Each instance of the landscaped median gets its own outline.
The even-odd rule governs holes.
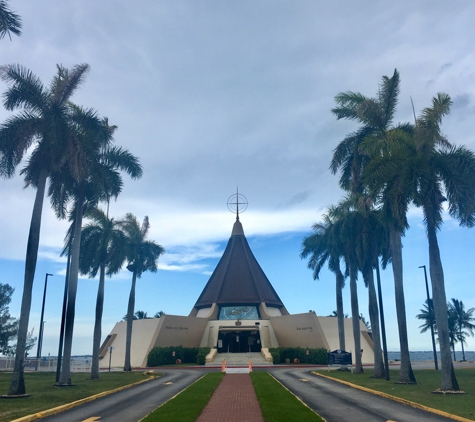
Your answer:
[[[0,399],[0,422],[8,422],[19,418],[23,422],[30,422],[46,416],[78,405],[94,399],[148,380],[154,378],[148,374],[121,372],[111,372],[109,373],[100,373],[100,380],[89,380],[90,375],[85,373],[73,374],[74,387],[55,387],[55,373],[25,373],[25,380],[27,391],[31,396],[24,398],[14,398]],[[0,373],[0,391],[7,392],[11,378],[11,373]]]
[[[327,377],[359,389],[413,406],[462,422],[475,420],[475,369],[464,369],[455,371],[459,383],[465,394],[450,394],[444,395],[431,393],[439,388],[441,372],[433,370],[415,370],[417,385],[397,384],[399,372],[394,370],[390,370],[391,381],[372,378],[373,370],[365,370],[365,374],[356,374],[334,370],[329,372],[319,371],[312,371],[314,375]]]
[[[270,375],[266,372],[254,372],[250,374],[259,403],[265,420],[271,422],[287,422],[292,420],[306,422],[324,422],[321,418]],[[195,422],[208,403],[225,374],[216,372],[212,372],[204,376],[173,398],[158,408],[140,422],[165,422],[170,421]],[[234,376],[230,374],[226,376]]]

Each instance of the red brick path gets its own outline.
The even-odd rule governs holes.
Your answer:
[[[207,405],[199,417],[196,422],[262,422],[264,421],[256,395],[249,374],[226,374]]]

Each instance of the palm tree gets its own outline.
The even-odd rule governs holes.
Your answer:
[[[120,230],[118,222],[111,219],[101,210],[96,207],[85,213],[85,217],[92,221],[82,230],[79,263],[79,269],[82,274],[88,274],[90,278],[94,278],[99,271],[99,283],[96,303],[95,320],[93,339],[93,347],[91,371],[91,379],[99,379],[99,354],[101,343],[102,329],[101,331],[104,298],[105,276],[111,276],[119,272],[125,260],[126,244],[126,240],[122,231]]]
[[[404,131],[399,127],[393,127],[392,124],[398,100],[400,78],[396,69],[391,77],[383,76],[376,98],[369,98],[359,93],[349,92],[338,94],[335,98],[337,105],[332,111],[338,119],[350,119],[362,124],[361,128],[347,136],[335,149],[330,168],[334,174],[341,169],[340,186],[355,193],[362,193],[367,186],[367,182],[364,177],[366,169],[378,154],[370,154],[368,149],[378,143],[382,139],[392,139]],[[395,287],[395,294],[401,357],[401,368],[399,378],[400,383],[415,383],[415,379],[410,362],[403,283],[402,248],[401,237],[407,227],[406,212],[409,201],[403,193],[399,192],[398,200],[400,205],[396,213],[389,215],[395,219],[388,219],[390,230],[390,247]],[[368,173],[375,176],[380,173]],[[393,188],[399,185],[394,183]],[[375,191],[373,195],[379,192]]]
[[[4,105],[7,110],[21,109],[20,113],[7,119],[0,127],[0,175],[6,178],[13,177],[16,168],[32,145],[34,149],[25,168],[21,172],[25,177],[26,186],[37,188],[30,225],[26,256],[24,281],[15,364],[8,395],[22,395],[26,393],[23,374],[23,365],[31,304],[32,290],[38,251],[43,203],[47,179],[53,170],[70,163],[71,158],[75,158],[76,152],[70,141],[71,111],[70,98],[82,83],[89,68],[88,64],[80,64],[69,70],[58,65],[56,75],[48,88],[30,71],[18,65],[0,66],[0,77],[10,85],[4,95]]]
[[[98,119],[94,110],[85,110],[75,105],[77,127],[74,133],[76,144],[77,159],[74,168],[63,168],[51,175],[51,185],[49,191],[54,210],[59,218],[65,218],[68,204],[73,203],[71,214],[74,227],[72,235],[71,249],[71,261],[69,274],[68,297],[66,316],[63,361],[59,384],[64,385],[71,385],[70,364],[72,345],[77,287],[79,268],[79,258],[82,233],[81,229],[83,216],[86,209],[94,206],[101,201],[108,202],[111,197],[117,198],[121,191],[123,183],[119,170],[125,171],[134,179],[141,177],[142,169],[136,158],[126,150],[112,146],[112,135],[116,126],[109,126],[106,118]],[[95,124],[82,125],[86,122],[93,122],[95,116]]]
[[[124,367],[124,371],[131,371],[131,356],[130,352],[131,348],[132,330],[135,301],[135,293],[136,279],[140,277],[146,271],[157,272],[157,262],[159,258],[165,251],[163,247],[150,240],[146,240],[150,227],[149,219],[146,216],[141,226],[134,214],[128,213],[121,222],[122,228],[127,237],[128,243],[128,249],[127,256],[128,264],[127,268],[132,274],[132,282],[128,304],[127,318],[126,347]]]
[[[300,255],[301,259],[309,257],[308,268],[313,270],[313,276],[314,280],[319,279],[320,272],[327,261],[328,267],[335,275],[336,281],[336,302],[337,308],[336,315],[338,319],[339,348],[346,351],[345,344],[344,321],[342,292],[345,282],[345,277],[342,272],[340,266],[340,260],[343,254],[341,242],[332,232],[333,228],[333,222],[328,214],[323,214],[323,222],[314,224],[313,228],[313,233],[305,238],[302,243],[302,251]]]
[[[358,220],[355,218],[357,213],[351,213],[343,206],[331,206],[328,212],[329,216],[334,222],[333,232],[342,246],[345,263],[350,281],[350,286],[351,306],[353,334],[355,351],[355,373],[359,374],[364,372],[361,357],[361,338],[359,320],[359,310],[357,290],[358,260],[356,252],[357,236],[360,231],[357,227]]]
[[[419,332],[424,333],[429,330],[433,327],[435,335],[437,332],[437,327],[436,322],[434,316],[433,303],[432,299],[429,299],[424,302],[423,309],[420,309],[420,313],[416,315],[416,318],[422,320],[423,324],[418,327],[422,330]]]
[[[449,318],[450,320],[451,316],[454,321],[456,336],[458,341],[460,341],[462,349],[462,361],[466,361],[465,357],[464,346],[465,338],[467,334],[471,336],[474,336],[475,324],[471,323],[475,321],[475,317],[472,316],[475,311],[475,308],[471,308],[465,311],[465,307],[463,301],[452,298],[448,305]]]
[[[3,39],[7,33],[11,41],[11,37],[10,32],[18,36],[21,34],[22,23],[20,16],[10,10],[6,0],[0,0],[0,39]]]
[[[437,232],[443,223],[442,214],[442,204],[447,200],[449,214],[463,225],[471,227],[475,224],[475,155],[465,147],[454,147],[441,135],[440,126],[443,116],[450,112],[451,98],[445,94],[438,94],[432,101],[432,107],[424,109],[416,122],[414,136],[415,154],[410,164],[415,182],[414,187],[414,203],[423,209],[424,221],[426,228],[429,246],[429,254],[430,274],[432,285],[434,309],[437,325],[441,359],[441,391],[460,390],[456,379],[450,354],[449,326],[445,288],[444,275],[437,238]]]
[[[373,269],[376,260],[379,254],[379,250],[381,246],[382,234],[385,230],[379,221],[378,212],[373,209],[373,203],[372,199],[361,194],[354,194],[348,196],[338,204],[337,211],[343,219],[347,220],[348,224],[344,236],[351,236],[353,252],[355,254],[357,269],[362,273],[364,282],[368,290],[369,314],[372,328],[374,359],[374,376],[377,378],[385,377],[385,371],[382,358],[381,341],[379,322],[379,313],[374,282]],[[351,234],[347,233],[351,230]]]
[[[135,312],[133,316],[133,320],[150,319],[148,316],[147,312],[140,310],[139,310]],[[123,318],[122,320],[125,321],[127,321],[127,313]],[[154,317],[156,318],[158,317]]]
[[[165,316],[165,312],[161,311],[159,311],[155,313],[154,318],[161,318],[164,314]]]

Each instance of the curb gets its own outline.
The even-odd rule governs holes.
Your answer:
[[[147,382],[158,377],[149,377],[149,378],[127,385],[111,390],[106,391],[63,405],[59,406],[29,415],[10,421],[13,422],[32,422],[42,418],[57,414],[66,410],[71,409],[85,403],[90,402],[102,397],[124,390],[143,383]]]
[[[324,378],[335,381],[353,388],[376,395],[407,405],[441,416],[460,422],[473,422],[473,420],[468,419],[443,411],[422,405],[418,403],[388,394],[350,383],[350,382],[327,376],[319,373],[315,371],[311,371],[312,374]]]

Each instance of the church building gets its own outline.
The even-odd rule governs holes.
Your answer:
[[[145,367],[148,354],[153,347],[181,346],[186,347],[211,347],[211,352],[207,359],[208,363],[214,359],[219,363],[219,353],[260,352],[271,365],[272,359],[268,348],[281,347],[323,348],[331,351],[339,349],[337,321],[337,317],[320,317],[313,311],[291,315],[288,311],[254,256],[246,239],[238,212],[231,235],[222,257],[188,316],[182,316],[166,314],[159,318],[133,320],[131,355],[131,367]],[[112,367],[121,367],[124,363],[125,352],[126,322],[122,321],[117,323],[102,345],[100,355],[107,364],[110,357]],[[360,321],[362,356],[364,364],[373,364],[373,343],[365,325]],[[347,352],[354,350],[354,345],[351,318],[345,318],[345,340]],[[109,356],[110,345],[114,352]]]

